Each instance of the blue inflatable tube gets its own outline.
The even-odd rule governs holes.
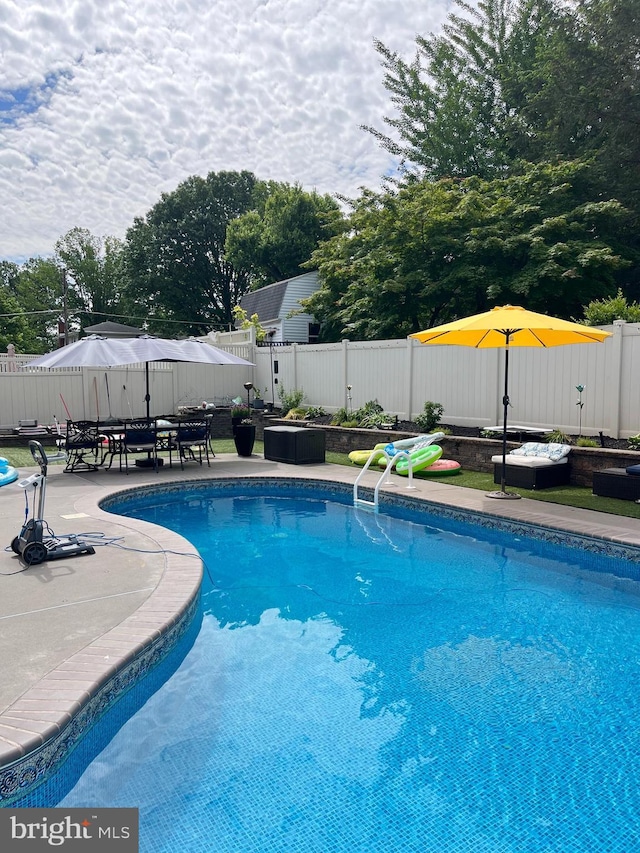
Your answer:
[[[2,486],[13,482],[18,479],[19,473],[14,467],[10,466],[8,461],[6,458],[0,457],[0,486]]]

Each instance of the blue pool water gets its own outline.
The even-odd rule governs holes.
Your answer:
[[[618,561],[464,524],[378,516],[318,497],[195,492],[126,503],[121,511],[176,529],[198,547],[206,564],[202,628],[189,654],[171,679],[122,728],[60,804],[67,806],[139,806],[142,851],[200,853],[554,853],[640,850],[640,738],[637,720],[640,691],[640,603],[635,582],[615,579],[624,573]]]

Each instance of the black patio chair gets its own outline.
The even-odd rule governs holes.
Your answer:
[[[177,450],[179,455],[182,471],[185,462],[196,461],[202,466],[203,454],[210,468],[210,450],[209,443],[211,424],[211,418],[203,418],[177,422],[175,432],[172,433],[169,448],[169,463],[172,468],[173,452]]]
[[[146,453],[148,460],[153,460],[154,470],[158,471],[157,430],[155,422],[151,420],[142,419],[124,423],[122,435],[119,446],[119,467],[122,472],[123,458],[126,474],[129,470],[128,460],[130,455]]]
[[[79,421],[68,421],[67,430],[64,446],[64,451],[66,455],[66,464],[63,472],[88,471],[95,471],[102,465],[104,456],[98,422],[81,420]]]

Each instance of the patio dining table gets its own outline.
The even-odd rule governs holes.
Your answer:
[[[106,438],[107,444],[99,467],[110,469],[116,456],[121,456],[125,435],[126,423],[98,423],[98,433]],[[163,420],[160,426],[156,425],[156,452],[169,451],[171,440],[179,425]],[[137,459],[135,463],[138,467],[148,467],[154,465],[150,452],[146,458]],[[157,462],[158,467],[164,465],[164,461],[161,457]]]
[[[83,423],[85,441],[82,445],[83,450],[69,456],[64,472],[72,472],[82,470],[111,469],[115,457],[123,457],[126,432],[133,422],[111,420]],[[165,460],[161,457],[157,459],[157,453],[177,450],[183,462],[197,459],[190,447],[187,443],[177,441],[180,431],[197,419],[178,417],[173,420],[159,417],[149,420],[150,428],[156,431],[155,452],[143,450],[146,455],[136,459],[135,464],[139,467],[161,467]],[[74,425],[68,424],[69,433],[64,445],[67,450],[70,442],[69,436],[74,435]],[[142,418],[134,423],[146,423],[146,419]]]

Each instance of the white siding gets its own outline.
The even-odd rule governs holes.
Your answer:
[[[280,312],[280,318],[282,323],[281,340],[304,343],[308,342],[308,331],[309,323],[314,321],[310,314],[298,314],[290,317],[289,313],[300,310],[300,300],[310,297],[318,288],[318,273],[314,271],[290,280],[287,285]]]

